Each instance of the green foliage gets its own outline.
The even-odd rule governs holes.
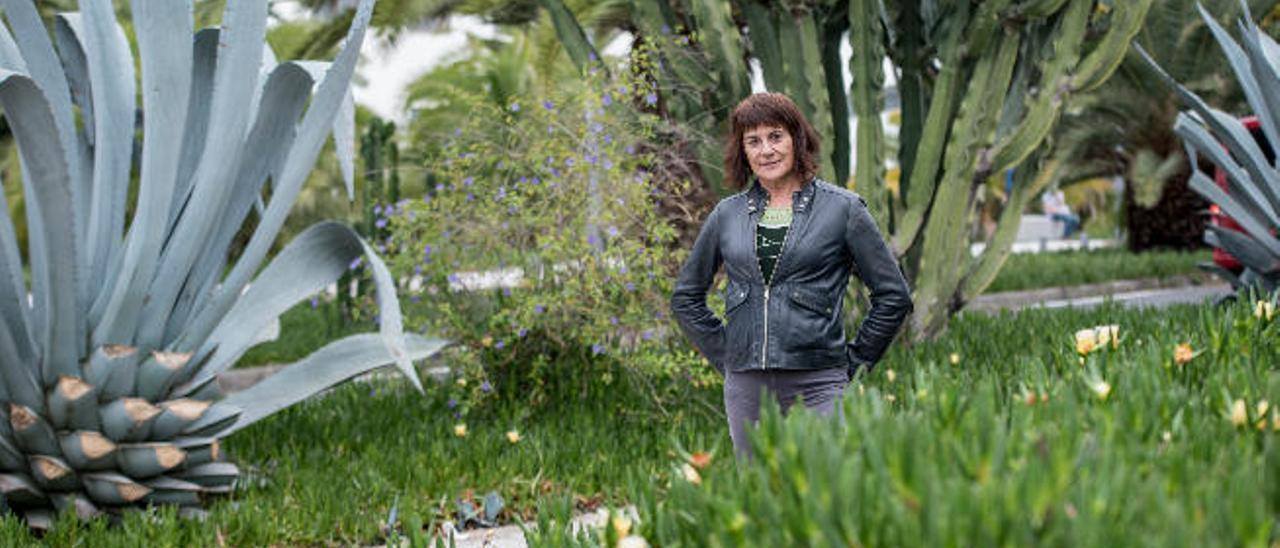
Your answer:
[[[1127,280],[1147,278],[1169,278],[1177,276],[1193,276],[1199,273],[1198,263],[1212,259],[1207,251],[1190,252],[1184,251],[1153,251],[1136,255],[1122,250],[1099,250],[1095,251],[1071,251],[1052,253],[1012,254],[996,278],[987,289],[987,293],[1058,287],[1066,287],[1120,280]]]
[[[535,403],[541,400],[542,384],[563,376],[564,368],[616,361],[628,363],[631,350],[653,344],[671,325],[662,313],[671,290],[669,273],[678,266],[679,254],[673,250],[674,230],[656,213],[647,157],[638,147],[653,134],[654,119],[630,108],[630,100],[648,93],[641,82],[615,81],[598,72],[585,83],[570,83],[557,93],[540,97],[514,97],[499,107],[483,97],[462,95],[471,112],[437,156],[427,157],[438,182],[422,199],[405,200],[385,213],[391,217],[392,238],[387,248],[401,277],[414,278],[407,325],[445,334],[459,343],[454,358],[476,377],[486,377],[502,390],[523,391]],[[489,271],[488,283],[478,280]]]

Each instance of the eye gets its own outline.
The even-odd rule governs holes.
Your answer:
[[[769,134],[770,141],[775,143],[780,142],[783,138],[783,133],[779,131],[775,132]]]

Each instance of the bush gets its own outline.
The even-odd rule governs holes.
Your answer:
[[[410,282],[407,324],[457,342],[451,365],[460,365],[474,382],[466,387],[464,403],[495,390],[539,402],[553,383],[572,383],[584,390],[602,379],[592,373],[601,361],[618,361],[637,374],[644,361],[632,362],[628,355],[640,347],[660,345],[672,328],[665,312],[674,272],[683,254],[674,244],[675,232],[655,209],[655,189],[645,168],[650,158],[636,151],[654,130],[657,119],[630,106],[648,94],[642,83],[611,79],[598,72],[582,82],[565,82],[553,96],[517,99],[499,109],[483,97],[464,97],[473,113],[443,148],[443,156],[426,159],[436,183],[424,196],[383,210],[392,228],[387,251],[394,269]]]

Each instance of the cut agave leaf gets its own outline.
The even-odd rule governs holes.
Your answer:
[[[140,398],[122,398],[102,406],[100,411],[103,433],[113,441],[134,441],[145,439],[150,430],[150,426],[161,412],[159,408]]]
[[[223,435],[224,431],[236,422],[244,410],[234,405],[224,401],[214,405],[209,409],[198,419],[182,431],[184,435],[195,437],[209,437]]]
[[[101,512],[96,505],[85,496],[78,493],[56,493],[49,496],[56,510],[60,513],[65,512],[70,508],[80,520],[90,520],[101,514]]]
[[[184,450],[188,454],[185,464],[188,468],[221,460],[220,441],[216,438],[179,438],[172,441],[174,445]]]
[[[159,403],[162,412],[153,425],[151,435],[152,439],[161,440],[171,439],[203,415],[211,405],[211,401],[192,399],[177,399]]]
[[[77,476],[70,466],[64,461],[58,458],[46,455],[32,455],[29,459],[31,475],[42,488],[51,491],[68,491],[75,488],[78,484]]]
[[[131,504],[140,500],[150,493],[150,489],[118,473],[110,472],[84,473],[82,483],[92,500],[102,505],[118,505]]]
[[[117,445],[98,431],[78,431],[64,434],[59,441],[65,459],[75,470],[105,470],[115,466],[115,456],[117,449]]]
[[[135,380],[138,363],[143,357],[134,346],[109,344],[98,347],[92,354],[85,369],[85,380],[98,389],[99,401],[106,402],[131,395]]]
[[[8,473],[0,475],[0,492],[3,496],[5,501],[10,505],[26,506],[43,504],[48,500],[44,491],[37,486],[30,476],[24,473]]]
[[[176,374],[191,360],[191,353],[162,352],[152,352],[151,357],[142,363],[139,369],[137,379],[137,395],[149,401],[155,401],[167,392]]]
[[[9,420],[16,446],[29,454],[60,455],[59,445],[53,429],[46,421],[28,407],[14,403],[9,404]]]
[[[26,467],[26,461],[21,451],[19,451],[7,437],[0,437],[0,470],[7,472],[12,472],[25,471]]]
[[[146,478],[156,476],[174,469],[184,464],[186,457],[186,452],[171,443],[141,443],[137,444],[121,444],[117,453],[117,461],[121,471],[133,478]]]
[[[98,396],[93,386],[76,377],[62,376],[48,397],[48,411],[51,424],[55,429],[92,430],[99,428],[98,415]]]

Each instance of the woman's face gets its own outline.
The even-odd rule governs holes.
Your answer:
[[[794,173],[795,162],[793,141],[789,132],[781,126],[762,125],[748,130],[743,134],[742,145],[752,171],[762,183],[778,183]]]

